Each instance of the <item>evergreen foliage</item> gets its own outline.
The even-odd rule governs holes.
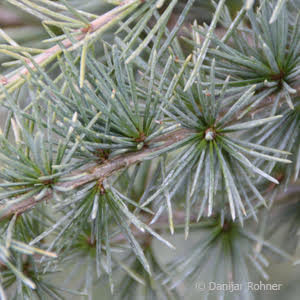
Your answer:
[[[194,287],[198,282],[240,283],[244,288],[233,295],[238,299],[257,299],[258,295],[245,287],[247,282],[261,279],[268,280],[267,267],[278,259],[293,264],[298,264],[297,252],[299,228],[300,172],[300,2],[291,0],[241,1],[229,8],[230,1],[212,1],[209,5],[196,0],[111,0],[101,16],[87,11],[78,1],[22,0],[5,0],[9,4],[38,18],[48,36],[36,46],[21,46],[2,29],[0,51],[6,59],[1,68],[0,87],[1,109],[6,113],[0,136],[0,299],[67,299],[72,295],[81,299],[101,299],[93,291],[97,286],[109,287],[111,299],[189,299],[189,293],[182,293],[181,286]],[[163,262],[157,247],[174,254],[173,236],[188,243],[183,255],[178,255],[167,262]],[[204,290],[198,299],[227,299],[232,292]],[[194,19],[204,7],[213,11],[209,25]],[[283,230],[283,239],[271,239],[279,229]],[[92,0],[91,7],[100,5]],[[56,277],[65,279],[58,283]]]

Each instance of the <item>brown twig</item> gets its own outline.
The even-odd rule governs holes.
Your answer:
[[[104,163],[95,167],[95,166],[82,172],[87,174],[74,181],[70,181],[56,184],[65,188],[73,188],[75,189],[89,182],[96,180],[102,180],[110,176],[117,171],[142,161],[155,152],[184,139],[192,131],[182,129],[166,135],[155,140],[164,142],[162,146],[154,148],[144,148],[137,152],[131,153],[105,161]],[[121,5],[94,20],[89,26],[78,30],[79,35],[74,38],[79,42],[83,40],[88,32],[93,33],[113,20],[120,14],[120,7],[134,3],[136,0],[124,0]],[[6,207],[0,206],[1,211],[0,220],[1,221],[15,214],[20,214],[32,208],[39,203],[51,198],[52,194],[50,189],[43,198],[38,200],[33,197],[27,199],[19,203]],[[44,52],[38,55],[33,58],[35,63],[41,65],[51,57],[59,53],[63,50],[59,45],[55,45]],[[10,77],[2,79],[2,84],[6,86],[10,85],[20,79],[25,75],[29,74],[29,68],[34,69],[34,63],[29,63],[27,67],[21,68],[19,72]],[[74,43],[68,39],[62,41],[63,46],[67,49],[73,46],[74,48]],[[221,36],[225,33],[223,29],[217,31],[217,35]],[[298,96],[300,93],[300,86],[296,88]],[[143,2],[143,0],[139,0],[139,4]]]
[[[155,142],[163,142],[162,146],[151,148],[151,142],[149,145],[150,147],[146,147],[137,152],[130,153],[111,159],[105,160],[103,164],[91,167],[86,170],[81,171],[81,173],[85,173],[85,175],[74,181],[70,181],[59,183],[57,185],[64,188],[71,188],[75,189],[89,182],[98,180],[102,181],[110,176],[117,171],[143,161],[150,155],[157,151],[176,143],[177,142],[182,140],[192,133],[192,130],[183,129],[178,130],[162,136],[152,141]],[[1,211],[0,220],[1,221],[15,214],[20,214],[32,208],[39,203],[51,198],[52,194],[50,189],[42,199],[37,200],[33,197],[27,199],[19,203],[17,203],[7,208],[0,206]],[[300,88],[298,88],[296,92],[300,93]]]
[[[5,86],[11,86],[19,80],[26,76],[30,74],[30,69],[35,70],[34,64],[36,64],[41,66],[48,61],[53,57],[55,57],[64,50],[60,45],[56,45],[47,49],[42,53],[33,57],[34,62],[28,62],[28,65],[23,67],[17,72],[10,76],[6,76],[4,81],[3,79],[1,83]],[[120,14],[125,11],[121,9],[125,6],[128,6],[136,2],[136,0],[125,0],[120,5],[106,13],[100,16],[90,23],[86,28],[82,28],[75,31],[74,32],[79,34],[73,38],[78,42],[83,41],[88,32],[91,35],[101,28],[120,16]],[[75,48],[74,41],[73,43],[70,39],[66,39],[61,42],[65,49]],[[137,3],[141,4],[143,1],[141,0]]]
[[[102,164],[95,167],[89,167],[86,171],[81,171],[87,174],[74,181],[58,182],[57,185],[64,188],[71,188],[75,189],[91,181],[102,180],[110,176],[117,171],[145,160],[149,155],[153,155],[156,151],[160,150],[182,140],[192,133],[192,130],[182,129],[164,135],[154,140],[153,143],[158,141],[164,144],[160,146],[151,148],[151,144],[150,142],[149,147],[141,149],[140,151],[120,156],[106,161]],[[0,221],[1,221],[15,214],[20,214],[32,208],[39,203],[51,198],[52,194],[51,188],[42,199],[35,199],[35,197],[31,197],[25,200],[15,204],[1,207]]]

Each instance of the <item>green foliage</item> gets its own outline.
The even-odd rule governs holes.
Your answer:
[[[187,278],[191,278],[191,282],[195,282],[199,284],[204,283],[207,287],[211,281],[220,283],[229,282],[243,286],[239,292],[244,299],[251,299],[252,295],[247,290],[247,283],[254,281],[252,276],[258,272],[262,278],[269,279],[268,275],[264,269],[269,263],[265,255],[269,250],[279,255],[287,256],[268,242],[263,241],[257,236],[240,225],[228,220],[211,219],[203,222],[202,226],[198,229],[201,239],[185,254],[171,262],[167,267],[167,272],[170,276],[162,280],[166,284],[170,284],[172,289]],[[219,299],[225,296],[225,291],[215,291]],[[261,249],[259,251],[250,245],[256,243],[260,244]],[[208,289],[203,294],[209,294]]]
[[[210,25],[190,21],[205,3],[193,0],[183,1],[140,0],[108,1],[117,6],[101,16],[85,11],[77,1],[6,0],[39,19],[50,38],[42,41],[51,45],[49,49],[20,46],[2,30],[0,34],[6,43],[0,46],[0,52],[14,60],[3,65],[8,69],[1,80],[1,107],[5,112],[5,120],[0,137],[0,299],[63,299],[69,293],[85,299],[95,299],[94,286],[108,286],[113,299],[182,299],[181,285],[206,281],[243,283],[260,278],[268,280],[267,268],[275,255],[291,263],[297,250],[299,223],[300,119],[299,91],[300,83],[300,7],[298,1],[246,1],[228,9],[229,1],[212,1],[210,8],[213,12]],[[197,242],[182,255],[167,261],[163,261],[156,244],[169,253],[176,247],[168,241],[172,236],[181,240],[183,231],[186,242],[190,244],[190,236],[197,237]],[[267,239],[276,235],[280,226],[285,235],[280,249]],[[244,289],[236,299],[255,299],[252,291]],[[214,296],[207,291],[200,295],[204,300]],[[53,276],[57,274],[65,279],[58,284]],[[214,295],[220,300],[228,295],[221,292]],[[272,219],[271,227],[266,229],[266,221]]]
[[[259,9],[258,13],[255,16],[253,11],[249,10],[247,14],[251,27],[256,29],[251,32],[244,26],[238,26],[232,32],[232,45],[224,36],[220,43],[216,37],[214,40],[219,49],[211,49],[209,52],[214,60],[218,57],[216,66],[217,72],[217,77],[224,78],[230,73],[231,81],[230,85],[235,86],[244,86],[247,84],[256,84],[258,91],[265,92],[269,90],[268,96],[272,92],[276,91],[278,97],[285,97],[289,106],[293,109],[293,103],[290,96],[297,91],[290,86],[296,81],[299,73],[299,62],[297,57],[299,52],[299,18],[295,18],[290,14],[288,10],[282,9],[275,20],[270,24],[271,15],[274,9],[272,2],[264,2]],[[232,21],[227,14],[226,21],[222,22],[228,26]],[[255,103],[257,105],[266,97],[265,93],[261,98],[257,99]],[[274,109],[276,112],[276,105]]]
[[[56,294],[58,289],[47,283],[44,278],[51,272],[43,273],[43,268],[33,257],[33,255],[45,255],[51,257],[57,257],[54,253],[49,252],[30,246],[26,243],[18,241],[12,238],[14,226],[16,226],[16,214],[7,226],[2,228],[0,246],[1,251],[0,254],[1,279],[0,286],[0,291],[1,299],[7,299],[3,290],[10,287],[15,282],[17,282],[18,287],[16,291],[21,297],[29,297],[33,300],[35,296],[41,297]]]

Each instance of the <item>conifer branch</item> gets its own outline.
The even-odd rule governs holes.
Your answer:
[[[78,34],[73,37],[76,42],[75,44],[68,38],[62,41],[63,48],[58,44],[50,48],[46,49],[41,53],[32,58],[34,62],[32,62],[28,59],[27,63],[16,72],[14,71],[10,73],[11,75],[1,77],[0,81],[10,92],[14,90],[25,82],[24,76],[25,77],[30,75],[30,70],[28,69],[36,70],[34,65],[37,64],[44,67],[59,55],[64,49],[68,49],[73,50],[81,46],[88,33],[89,35],[89,40],[100,34],[105,30],[113,26],[116,22],[125,17],[132,11],[132,8],[138,7],[144,0],[124,0],[120,5],[100,16],[90,23],[87,27],[78,29],[73,32]],[[4,98],[5,96],[3,93],[0,98]]]
[[[75,189],[86,184],[86,183],[97,180],[102,182],[104,179],[109,177],[117,171],[135,164],[147,159],[151,154],[151,159],[156,152],[185,139],[191,132],[191,130],[181,129],[176,131],[166,134],[152,141],[154,143],[161,142],[163,145],[151,148],[151,144],[137,152],[135,152],[116,157],[110,160],[105,161],[103,164],[91,167],[84,171],[79,172],[87,174],[77,180],[58,183],[56,184],[63,188],[70,188]],[[35,197],[31,197],[23,201],[13,204],[8,207],[0,206],[1,211],[0,220],[1,221],[15,214],[19,215],[26,211],[31,209],[39,203],[50,199],[52,195],[52,191],[49,189],[47,193],[40,199],[36,199]]]
[[[71,188],[76,189],[94,180],[102,181],[118,171],[147,159],[147,156],[151,156],[152,159],[154,153],[178,142],[186,138],[193,131],[185,129],[182,129],[166,134],[157,138],[152,141],[153,142],[139,151],[118,156],[112,159],[110,159],[99,165],[91,167],[83,171],[81,170],[78,174],[86,174],[73,181],[57,183],[57,185],[63,188]],[[17,203],[6,208],[0,205],[1,212],[0,217],[0,221],[4,220],[15,214],[19,215],[31,209],[39,203],[51,199],[52,191],[50,190],[40,199],[36,199],[35,197],[31,197],[19,203]],[[257,107],[253,113],[273,102],[273,97],[271,95],[272,101],[262,102],[260,106]],[[158,142],[163,142],[162,146],[152,148],[150,144]],[[300,87],[295,87],[298,97],[300,94]]]
[[[300,15],[297,1],[274,0],[246,1],[233,11],[223,0],[211,2],[211,6],[192,0],[106,0],[116,7],[101,16],[83,11],[81,5],[62,0],[5,0],[39,19],[51,38],[41,41],[50,44],[46,50],[34,45],[18,44],[3,29],[0,34],[7,44],[0,45],[0,52],[16,60],[4,62],[3,66],[13,68],[0,77],[0,102],[6,116],[0,130],[0,167],[0,300],[6,300],[6,289],[9,297],[35,299],[62,298],[65,292],[91,299],[97,298],[92,284],[105,276],[112,292],[117,299],[166,298],[182,298],[176,290],[180,283],[208,282],[225,283],[229,280],[243,285],[253,280],[255,273],[268,281],[269,251],[290,262],[297,250],[300,221],[299,182],[300,168],[300,29]],[[182,232],[187,244],[190,231],[197,232],[198,241],[181,255],[164,264],[164,258],[152,243],[156,240],[174,250],[166,234],[177,239]],[[72,269],[60,287],[47,276],[70,265]],[[203,23],[199,11],[206,6],[215,10],[209,26]],[[100,56],[97,41],[107,32],[111,41],[103,40]],[[78,291],[69,290],[69,284],[77,279],[80,275]],[[99,0],[90,0],[89,5],[99,7]],[[243,296],[253,298],[251,291],[244,291]],[[220,290],[216,297],[227,297]],[[273,245],[274,238],[282,247]],[[111,29],[115,25],[119,27],[114,33]],[[63,32],[57,35],[53,27]],[[203,266],[209,271],[203,274]],[[83,8],[92,11],[91,6]]]

